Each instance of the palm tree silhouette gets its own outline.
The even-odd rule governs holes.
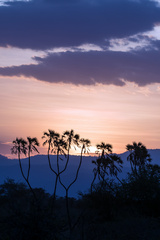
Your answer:
[[[101,171],[101,168],[103,168],[103,164],[105,157],[106,154],[112,153],[112,145],[108,144],[103,143],[105,142],[100,142],[102,143],[96,145],[97,149],[96,153],[100,155],[99,156],[96,160],[97,161],[93,161],[91,162],[97,166],[93,169],[94,175],[94,176],[93,180],[91,184],[91,194],[93,191],[93,186],[95,181],[97,177],[97,174],[100,181],[100,176],[103,176],[104,174],[105,173]]]
[[[60,178],[60,182],[63,187],[64,187],[67,192],[67,196],[68,195],[68,191],[69,189],[77,180],[79,172],[82,162],[83,153],[88,153],[89,151],[90,144],[90,140],[82,138],[83,139],[80,139],[79,143],[81,144],[81,148],[80,161],[77,169],[75,178],[68,186],[67,188],[62,182]],[[79,147],[79,144],[78,145]]]
[[[12,142],[14,145],[11,149],[11,153],[13,154],[17,154],[18,156],[19,162],[20,160],[20,155],[22,154],[26,155],[27,151],[27,146],[26,148],[27,142],[22,138],[15,138],[17,139]]]
[[[93,186],[96,179],[98,175],[98,180],[102,180],[102,187],[103,187],[105,183],[111,190],[113,190],[110,185],[109,185],[105,179],[105,176],[108,175],[116,177],[121,183],[122,183],[120,179],[118,178],[117,174],[123,170],[121,170],[123,162],[120,157],[116,154],[112,154],[112,145],[108,144],[106,144],[103,142],[100,143],[102,144],[97,144],[96,146],[98,150],[97,153],[99,153],[99,157],[91,163],[95,164],[95,168],[93,169],[94,175],[93,182],[92,180],[91,187],[91,194],[93,191]]]
[[[60,173],[60,174],[64,172],[66,169],[69,161],[70,151],[72,143],[76,146],[79,146],[79,136],[78,134],[74,134],[74,130],[70,130],[72,131],[65,131],[63,135],[63,136],[66,140],[67,146],[67,160],[64,168]]]
[[[57,175],[56,171],[52,168],[50,157],[50,152],[53,153],[54,151],[54,149],[55,139],[56,141],[59,136],[60,135],[53,130],[48,129],[48,132],[44,132],[43,136],[42,137],[43,140],[45,137],[45,141],[43,142],[43,146],[47,145],[48,143],[48,148],[47,153],[49,166],[52,172],[56,175]]]
[[[70,139],[71,139],[71,135],[72,133],[72,137],[73,135],[75,140],[73,142],[78,146],[82,145],[81,146],[81,149],[80,160],[76,173],[75,177],[71,183],[67,186],[63,183],[62,184],[61,178],[59,175],[59,180],[64,189],[65,189],[66,193],[66,198],[65,196],[66,202],[66,206],[68,221],[70,232],[70,236],[72,232],[72,231],[76,224],[76,222],[73,226],[72,224],[70,215],[69,206],[69,202],[68,195],[70,187],[77,181],[80,169],[82,162],[83,153],[88,153],[89,151],[90,144],[90,140],[82,138],[79,141],[79,135],[76,134],[75,136],[72,131],[71,129],[70,135]],[[69,140],[70,145],[71,143],[73,141]]]
[[[30,169],[30,157],[32,152],[34,151],[38,153],[39,153],[38,149],[35,147],[39,146],[39,143],[36,137],[32,138],[31,137],[27,137],[28,143],[28,166],[27,181],[29,179]]]
[[[102,143],[96,145],[96,146],[98,150],[96,151],[97,153],[101,152],[100,155],[102,159],[106,154],[112,153],[112,145],[108,144],[105,144],[104,142],[100,142]]]
[[[137,142],[133,142],[133,144],[130,144],[126,145],[126,150],[130,152],[129,156],[127,158],[128,161],[130,161],[131,168],[132,172],[134,175],[138,175],[138,170],[140,174],[141,169],[143,169],[147,163],[150,163],[152,159],[151,158],[149,153],[145,146],[140,142],[136,143]]]
[[[67,168],[69,162],[70,152],[71,146],[73,143],[75,148],[75,146],[79,146],[79,136],[78,134],[74,134],[74,130],[70,130],[72,131],[65,131],[62,136],[62,141],[63,149],[67,150],[67,160],[65,166],[63,170],[59,171],[59,167],[58,170],[58,175],[60,176]],[[60,178],[60,183],[62,186],[63,188],[64,186],[62,183],[61,179]],[[66,155],[63,151],[62,153],[65,155]],[[57,160],[58,162],[58,157]],[[59,166],[58,164],[57,167]]]
[[[53,197],[55,200],[56,196],[56,192],[58,181],[58,179],[60,175],[64,170],[63,169],[60,173],[59,160],[59,156],[61,155],[65,155],[66,157],[67,144],[65,140],[64,141],[64,136],[60,136],[62,137],[57,137],[54,141],[54,148],[53,150],[57,156],[57,169],[56,176],[55,185]]]
[[[61,154],[65,154],[66,147],[66,143],[64,139],[64,136],[60,137],[60,134],[55,132],[54,130],[50,130],[49,128],[48,132],[44,132],[44,135],[41,137],[46,139],[45,140],[43,144],[43,146],[48,144],[48,158],[49,166],[51,170],[56,176],[54,188],[53,197],[53,201],[52,208],[53,206],[55,201],[57,188],[58,180],[60,174],[59,167],[59,155]],[[57,171],[53,169],[52,164],[51,166],[50,153],[55,153],[57,156]]]
[[[122,184],[122,181],[118,178],[117,174],[118,176],[118,173],[122,172],[122,169],[123,165],[122,167],[123,162],[121,158],[116,154],[111,154],[113,153],[109,154],[110,155],[106,156],[106,162],[108,162],[109,168],[108,167],[109,171],[109,175],[112,176],[116,177],[118,181]]]
[[[38,200],[29,182],[27,177],[25,177],[23,170],[20,155],[21,157],[21,153],[22,154],[26,155],[27,153],[27,142],[22,138],[15,138],[17,139],[13,141],[14,146],[11,149],[11,153],[13,154],[17,154],[18,156],[19,164],[21,172],[21,173],[23,177],[30,189],[33,195],[35,200],[38,201]]]

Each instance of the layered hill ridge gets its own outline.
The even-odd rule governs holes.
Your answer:
[[[53,193],[55,176],[49,168],[47,155],[38,155],[31,157],[31,163],[30,182],[33,187],[40,187],[45,188],[46,192]],[[89,190],[93,177],[93,170],[94,166],[91,161],[97,157],[84,156],[78,179],[75,184],[71,187],[70,192],[70,196],[76,197],[79,191],[85,192]],[[20,169],[19,168],[19,164],[17,159],[10,159],[0,154],[0,185],[8,178],[12,178],[17,182],[25,182],[21,175]],[[69,163],[67,170],[62,174],[62,179],[65,184],[68,184],[74,179],[79,162],[80,156],[71,155]],[[121,179],[126,177],[127,174],[130,170],[130,165],[127,160],[128,152],[123,152],[125,153],[119,154],[124,163],[122,173],[118,174]],[[151,154],[152,164],[156,164],[160,165],[160,149],[152,149],[147,151]],[[25,173],[27,174],[28,158],[24,158],[22,161],[22,165]],[[64,196],[64,189],[59,185],[57,193],[58,196]],[[56,170],[56,156],[52,155],[51,160],[53,168]],[[60,165],[62,170],[64,168],[65,160],[60,160]]]

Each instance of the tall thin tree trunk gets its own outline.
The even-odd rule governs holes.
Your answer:
[[[29,182],[25,176],[23,171],[21,162],[20,157],[20,153],[18,152],[19,165],[20,167],[21,173],[24,179],[27,183],[33,195],[35,200],[36,200],[37,203],[38,201],[38,200],[34,192],[34,191],[31,186]]]
[[[69,155],[70,149],[70,145],[69,143],[68,149],[67,160],[65,166],[63,170],[59,172],[59,175],[63,173],[66,169],[68,165],[69,161]]]
[[[53,198],[55,201],[56,197],[56,193],[58,181],[59,175],[60,174],[59,169],[59,148],[57,151],[57,170],[56,177],[54,191]]]
[[[28,152],[28,167],[27,180],[28,182],[30,171],[30,149]]]
[[[61,185],[62,185],[66,192],[65,201],[66,199],[66,206],[67,216],[69,228],[70,234],[70,240],[71,238],[73,227],[75,227],[75,223],[72,228],[72,225],[70,213],[69,206],[69,198],[68,193],[70,188],[76,181],[78,177],[79,171],[82,163],[82,159],[83,147],[82,147],[80,159],[79,165],[76,173],[75,179],[70,183],[68,187],[67,187],[63,184],[61,180],[60,175],[59,176],[59,180]]]
[[[94,176],[93,180],[91,184],[91,195],[93,192],[93,185],[97,176],[97,170],[95,174],[94,172]]]

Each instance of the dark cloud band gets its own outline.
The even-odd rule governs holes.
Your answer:
[[[0,7],[0,46],[5,46],[9,45],[19,48],[39,49],[43,50],[52,49],[55,47],[70,47],[71,49],[86,43],[91,43],[105,48],[111,39],[120,39],[138,34],[144,38],[141,33],[151,30],[156,23],[160,21],[160,9],[154,1],[144,0],[135,1],[127,0],[58,0],[35,0],[27,2],[13,2],[7,7]],[[158,64],[160,61],[160,55],[158,51],[151,47],[148,51],[142,50],[135,52],[89,51],[90,52],[69,52],[58,54],[50,54],[44,58],[35,58],[37,65],[25,65],[2,68],[0,68],[0,76],[20,76],[33,77],[41,81],[54,82],[60,82],[78,84],[85,84],[89,85],[97,83],[112,84],[123,86],[124,82],[120,79],[137,82],[140,85],[145,85],[150,83],[159,82],[160,71]],[[151,42],[157,50],[159,48],[159,41]],[[131,41],[141,41],[139,38]]]
[[[77,52],[73,53],[69,52],[58,54],[51,54],[45,58],[39,58],[39,63],[36,65],[23,65],[14,67],[0,68],[0,75],[5,76],[18,76],[33,77],[39,80],[54,83],[58,82],[88,85],[93,85],[97,83],[108,84],[112,84],[120,86],[124,86],[124,82],[120,80],[122,79],[134,82],[141,86],[143,86],[152,83],[160,83],[160,67],[159,69],[160,56],[159,51],[152,51],[128,52],[85,52],[87,53]]]
[[[10,3],[10,7],[0,7],[0,46],[5,46],[9,45],[20,48],[41,49],[49,49],[54,47],[69,46],[77,46],[86,43],[100,44],[104,43],[105,39],[125,37],[152,29],[154,23],[160,21],[160,8],[156,7],[155,3],[148,0],[135,1],[125,0],[80,0],[75,1],[53,0],[54,1],[46,0],[35,0],[28,2],[18,2]]]

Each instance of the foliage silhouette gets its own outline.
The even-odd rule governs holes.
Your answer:
[[[66,206],[68,222],[69,226],[70,233],[70,237],[71,239],[72,232],[74,228],[76,225],[76,223],[72,224],[71,219],[69,207],[69,198],[68,193],[69,195],[69,190],[73,184],[77,181],[78,177],[82,162],[82,159],[83,153],[88,153],[89,151],[90,144],[90,140],[82,138],[79,141],[79,135],[75,134],[77,135],[72,134],[74,133],[72,129],[71,132],[68,134],[69,138],[68,143],[69,149],[71,145],[70,145],[73,140],[73,143],[76,143],[76,145],[81,147],[80,161],[76,172],[76,175],[72,182],[67,186],[62,182],[61,177],[59,177],[60,184],[62,185],[65,190],[66,194],[65,196],[66,202]],[[68,149],[68,154],[69,154],[69,150]],[[68,155],[68,160],[69,158],[69,156]]]
[[[98,178],[101,182],[101,188],[102,186],[102,189],[104,184],[108,185],[113,191],[112,187],[107,183],[105,177],[110,175],[115,177],[122,183],[120,179],[118,177],[118,172],[121,172],[122,170],[122,166],[123,162],[119,156],[115,154],[112,154],[112,145],[108,144],[105,144],[103,141],[101,144],[97,144],[97,149],[98,149],[97,153],[99,153],[99,157],[95,160],[91,162],[95,165],[95,166],[94,170],[93,168],[94,176],[93,180],[91,184],[91,192],[92,194],[93,190],[94,183],[98,175]]]
[[[57,133],[53,130],[48,129],[48,132],[44,132],[43,137],[42,135],[42,139],[45,139],[44,143],[43,141],[43,146],[48,145],[48,148],[47,152],[49,167],[52,172],[56,175],[56,179],[54,189],[53,197],[53,201],[54,201],[56,196],[57,182],[58,176],[58,172],[55,171],[52,167],[51,161],[50,158],[50,152],[53,153],[54,153],[55,149],[55,144],[57,140],[58,142],[59,135],[60,137],[59,133]]]
[[[66,141],[67,147],[67,160],[64,168],[60,173],[60,174],[64,172],[66,169],[68,165],[70,153],[70,150],[73,143],[75,148],[75,146],[79,146],[79,136],[78,134],[74,134],[74,130],[70,130],[72,131],[65,131],[63,135],[63,136]]]
[[[56,138],[56,139],[54,143],[54,151],[57,156],[57,170],[56,174],[57,172],[56,176],[55,185],[53,197],[55,200],[56,196],[56,192],[59,176],[60,178],[60,174],[64,171],[62,171],[60,173],[59,160],[60,155],[65,155],[66,157],[67,144],[65,140],[64,141],[64,136],[63,136]]]
[[[23,171],[21,160],[20,155],[21,157],[21,153],[22,154],[26,155],[27,153],[27,142],[22,138],[16,138],[13,142],[14,146],[11,149],[11,153],[13,154],[17,154],[18,156],[19,164],[21,172],[21,173],[23,177],[30,189],[33,195],[36,202],[38,202],[38,200],[35,194],[33,189],[30,184],[28,178],[28,174],[26,178],[25,175]]]
[[[36,137],[32,138],[31,137],[27,137],[28,145],[28,157],[29,163],[28,161],[28,166],[27,181],[29,179],[30,169],[30,157],[32,152],[34,151],[38,153],[39,153],[38,149],[35,147],[39,146],[39,143]]]
[[[8,239],[17,240],[22,240],[20,239],[27,240],[29,239],[34,240],[43,240],[52,239],[50,240],[56,239],[56,237],[62,230],[62,224],[60,225],[58,218],[56,219],[50,215],[49,200],[50,202],[50,195],[46,193],[43,189],[39,188],[40,189],[34,189],[34,191],[38,197],[41,210],[37,212],[37,215],[35,215],[35,205],[32,204],[32,196],[30,193],[30,191],[25,184],[21,183],[16,183],[11,179],[7,179],[4,184],[0,185],[0,216],[1,214],[0,223],[0,240]]]
[[[151,159],[150,155],[147,150],[145,146],[140,142],[136,143],[137,142],[133,142],[133,144],[128,144],[126,147],[126,148],[130,153],[127,159],[130,163],[132,172],[133,174],[138,175],[138,171],[142,171],[140,170],[143,169],[147,163],[150,163],[152,159]]]
[[[47,151],[49,166],[56,178],[53,197],[48,194],[42,189],[32,189],[29,183],[31,153],[37,149],[38,143],[37,139],[28,137],[28,144],[23,138],[16,138],[13,142],[12,153],[17,154],[22,175],[26,182],[28,187],[20,183],[16,184],[13,180],[8,179],[4,184],[0,185],[0,233],[1,231],[0,240],[10,239],[15,240],[26,240],[30,239],[39,240],[66,240],[70,239],[81,240],[106,240],[117,239],[121,240],[128,239],[135,239],[156,240],[160,239],[160,229],[159,225],[160,209],[160,166],[150,164],[151,159],[145,146],[141,143],[128,144],[127,149],[130,153],[127,160],[131,162],[131,172],[123,182],[118,178],[118,173],[122,171],[122,166],[123,162],[117,155],[112,153],[112,145],[103,143],[97,144],[97,149],[98,157],[93,161],[94,167],[94,178],[91,184],[91,192],[82,195],[77,199],[69,198],[69,191],[73,184],[77,181],[82,163],[83,156],[89,149],[90,145],[90,141],[79,137],[73,130],[64,132],[63,136],[50,129],[43,134],[44,144],[48,147]],[[62,175],[67,169],[69,165],[70,151],[72,147],[79,147],[81,150],[79,163],[75,171],[75,176],[71,182],[67,185],[62,179]],[[26,178],[22,167],[21,158],[21,154],[28,154],[28,170]],[[60,198],[56,197],[57,184],[58,180],[65,190],[65,198]],[[51,152],[56,155],[56,169],[52,168],[50,156]],[[32,194],[34,194],[38,200],[39,208],[38,212],[34,203]],[[66,160],[61,166],[60,162],[64,155]],[[55,207],[53,213],[51,202],[54,200]],[[99,178],[99,182],[95,184],[95,178]],[[115,181],[117,177],[119,182]]]

